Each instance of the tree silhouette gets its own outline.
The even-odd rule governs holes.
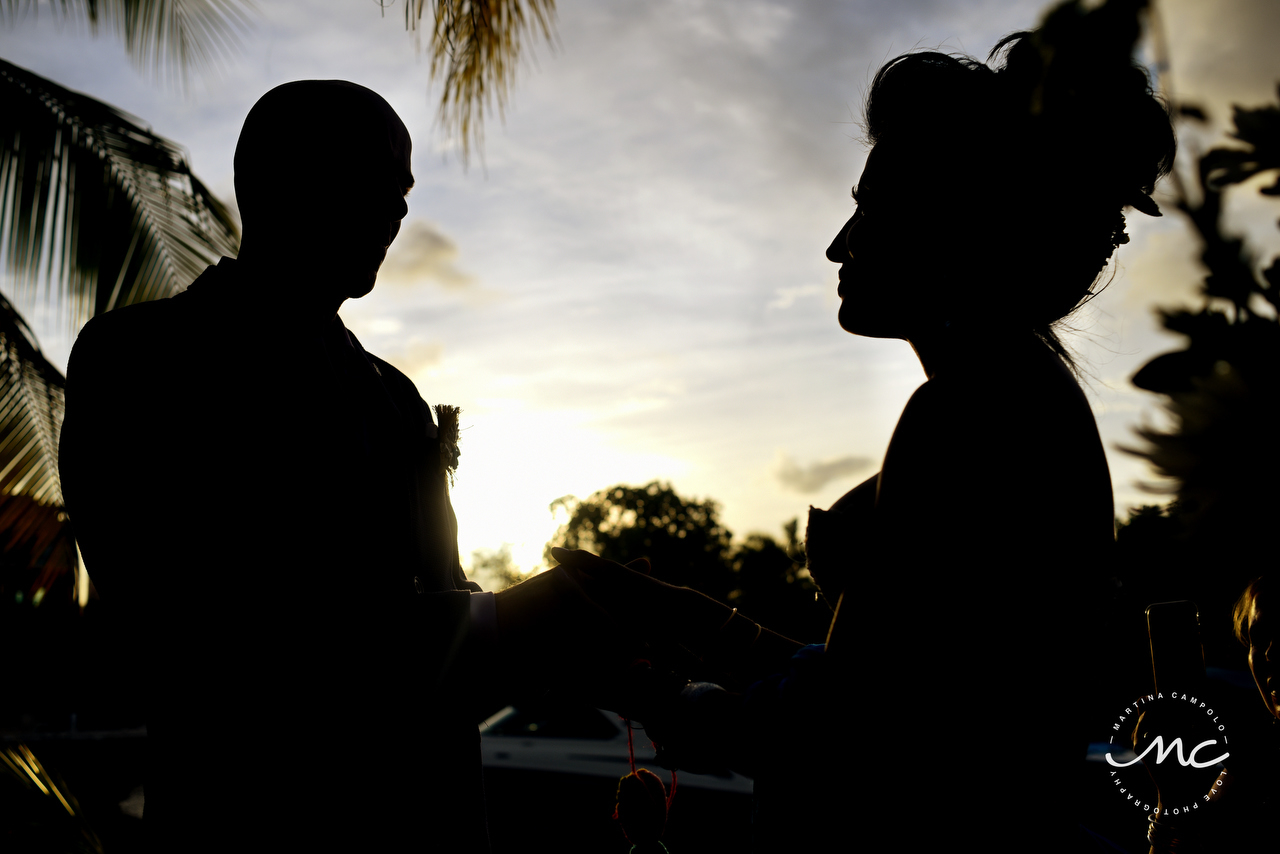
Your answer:
[[[1175,586],[1198,602],[1204,626],[1206,656],[1239,666],[1239,649],[1230,636],[1229,607],[1251,578],[1264,569],[1259,556],[1270,552],[1272,524],[1280,511],[1280,497],[1274,487],[1280,477],[1280,459],[1275,451],[1280,402],[1280,259],[1259,274],[1260,262],[1247,242],[1224,231],[1222,221],[1224,192],[1256,175],[1280,167],[1280,107],[1269,105],[1254,109],[1234,108],[1234,146],[1214,148],[1199,158],[1191,189],[1178,182],[1178,208],[1188,217],[1205,245],[1200,258],[1209,272],[1202,285],[1203,305],[1197,310],[1162,311],[1164,327],[1188,338],[1186,348],[1151,359],[1132,379],[1136,386],[1163,395],[1174,426],[1169,430],[1139,429],[1146,446],[1135,450],[1175,484],[1176,501],[1163,511],[1163,524],[1149,511],[1140,511],[1118,534],[1129,565],[1158,554],[1168,558],[1161,580],[1148,581],[1163,591]],[[1191,121],[1205,121],[1203,110],[1183,106],[1180,114]],[[1263,195],[1280,196],[1279,180],[1261,189]]]
[[[495,591],[500,590],[522,581],[525,577],[515,565],[510,544],[503,544],[498,550],[478,549],[472,552],[471,569],[467,572],[472,581],[477,581],[486,590]]]
[[[654,576],[670,583],[691,587],[741,610],[743,614],[783,634],[807,642],[824,641],[832,611],[823,603],[815,601],[817,589],[804,567],[803,550],[797,539],[798,519],[784,525],[788,543],[781,545],[769,535],[754,533],[735,546],[731,533],[719,520],[719,503],[682,498],[669,484],[655,481],[640,487],[618,485],[596,492],[583,501],[569,495],[553,502],[551,510],[564,509],[569,517],[545,549],[545,559],[551,564],[550,548],[585,549],[622,564],[642,557],[650,559]]]
[[[619,485],[599,491],[582,501],[567,495],[551,503],[552,512],[562,508],[570,513],[568,519],[545,550],[545,557],[550,562],[550,548],[585,549],[622,564],[644,556],[652,562],[654,576],[670,583],[692,587],[722,601],[726,601],[733,585],[728,561],[732,534],[719,523],[717,502],[686,499],[678,495],[668,484],[655,481],[640,487]]]
[[[767,534],[751,533],[732,550],[731,561],[735,587],[730,593],[728,602],[755,620],[781,634],[806,643],[824,641],[833,614],[827,603],[817,599],[818,588],[805,567],[804,545],[798,539],[798,518],[783,524],[786,542],[780,543]]]

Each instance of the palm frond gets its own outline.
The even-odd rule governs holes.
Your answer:
[[[73,577],[75,592],[87,591],[87,576],[82,579],[76,546],[64,510],[57,463],[57,451],[64,411],[65,377],[42,355],[27,324],[11,303],[0,295],[0,555],[0,589],[26,589],[30,593],[51,590],[58,579]]]
[[[64,411],[65,378],[41,353],[27,324],[8,300],[0,295],[0,495],[26,495],[40,504],[59,506],[63,504],[57,468],[57,451]]]
[[[35,816],[28,817],[52,835],[66,822],[75,823],[80,843],[74,849],[100,854],[104,851],[101,841],[88,824],[83,809],[62,778],[45,767],[26,744],[19,742],[14,746],[0,747],[0,772],[16,782],[37,798],[47,799],[52,810],[35,808]],[[25,804],[36,806],[29,797]],[[62,820],[48,821],[56,815]]]
[[[555,0],[432,0],[433,18],[429,48],[431,80],[443,77],[443,90],[436,118],[446,133],[457,135],[464,165],[468,162],[472,148],[482,148],[484,112],[495,104],[501,118],[504,114],[510,87],[513,83],[524,37],[529,32],[538,32],[550,43],[554,38]],[[405,0],[406,27],[417,33],[428,0]]]
[[[43,287],[49,287],[59,302],[69,301],[68,320],[77,327],[94,315],[122,305],[168,296],[181,289],[221,255],[236,255],[240,232],[230,212],[191,173],[184,149],[143,127],[139,120],[111,106],[65,88],[0,59],[0,94],[6,109],[0,112],[0,262],[15,278],[19,297],[32,296]]]
[[[255,9],[249,0],[51,0],[52,11],[65,22],[83,21],[94,35],[102,25],[122,39],[128,54],[143,73],[169,76],[185,86],[189,72],[207,70],[232,57],[238,51],[241,35],[250,27],[250,13]],[[38,13],[40,0],[0,0],[0,22],[9,23],[24,15]]]

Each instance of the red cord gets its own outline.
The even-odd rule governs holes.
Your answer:
[[[671,784],[669,788],[666,800],[666,805],[669,813],[670,807],[675,793],[677,782],[676,771],[673,767],[671,771]],[[650,743],[656,754],[660,751],[655,742],[651,740]]]
[[[626,726],[629,758],[631,772],[635,774],[636,768],[636,764],[634,754],[633,733],[630,719],[625,716],[620,716]]]

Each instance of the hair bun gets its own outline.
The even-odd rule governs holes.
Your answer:
[[[1122,208],[1129,205],[1147,214],[1160,215],[1150,196],[1158,179],[1172,170],[1176,143],[1168,110],[1153,94],[1147,71],[1131,59],[1140,31],[1140,0],[1112,0],[1091,11],[1075,0],[1053,8],[1038,31],[1013,33],[995,46],[986,63],[932,51],[897,56],[878,71],[868,95],[865,108],[867,140],[878,146],[889,141],[908,172],[946,176],[945,196],[962,200],[966,209],[964,251],[984,255],[983,279],[1017,289],[1018,296],[1000,305],[1001,322],[1033,329],[1063,355],[1051,327],[1083,301],[1117,245],[1127,242]],[[962,313],[963,304],[947,308]]]
[[[1166,107],[1154,96],[1147,71],[1133,62],[1131,54],[1141,32],[1136,0],[1114,0],[1094,10],[1085,10],[1079,0],[1071,0],[1054,8],[1037,31],[1006,36],[992,51],[990,60],[1004,53],[1004,61],[996,73],[1007,93],[1011,112],[1025,116],[1048,155],[1081,179],[1112,195],[1115,204],[1127,204],[1154,216],[1160,213],[1149,197],[1158,179],[1171,171],[1177,146]]]

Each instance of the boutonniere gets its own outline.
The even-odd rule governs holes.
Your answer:
[[[459,445],[460,438],[459,425],[460,407],[440,404],[436,406],[436,414],[438,425],[438,435],[441,466],[447,473],[450,485],[454,484],[455,473],[459,463],[460,454]]]

